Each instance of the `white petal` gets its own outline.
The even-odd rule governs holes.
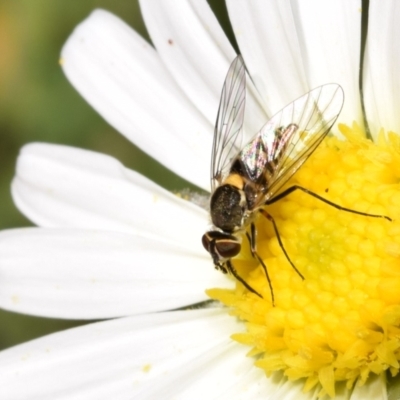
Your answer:
[[[346,101],[339,122],[351,123],[355,120],[362,122],[358,85],[361,6],[359,0],[343,1],[331,0],[322,2],[317,0],[285,1],[268,1],[258,0],[250,2],[243,0],[230,0],[227,4],[236,37],[251,74],[261,91],[267,109],[272,115],[287,104],[314,87],[328,83],[339,83],[345,89]]]
[[[123,22],[113,15],[101,10],[97,10],[75,29],[62,50],[61,64],[68,78],[85,99],[114,127],[138,146],[177,174],[205,189],[209,188],[208,168],[212,141],[212,126],[188,100],[171,78],[154,49]]]
[[[378,1],[371,0],[369,10],[369,18],[367,42],[365,54],[364,69],[364,96],[365,108],[370,131],[373,137],[377,136],[381,127],[388,131],[392,131],[400,133],[400,120],[399,116],[400,102],[400,80],[399,76],[400,64],[400,30],[398,25],[400,17],[400,3],[394,0]]]
[[[276,398],[273,393],[280,385],[279,380],[266,378],[262,371],[253,366],[253,359],[244,357],[247,349],[231,341],[228,335],[242,330],[242,326],[221,309],[206,310],[195,310],[149,315],[98,323],[52,335],[10,349],[0,354],[0,375],[2,379],[2,396],[8,400],[29,398],[33,400],[62,399],[74,400],[129,399],[245,399]],[[297,399],[311,398],[297,391]]]
[[[140,2],[142,11],[146,26],[159,54],[173,77],[189,98],[211,123],[215,122],[222,85],[230,63],[234,58],[236,54],[206,1],[202,0],[191,0],[183,2],[179,2],[172,0],[159,1],[155,0],[145,0]]]
[[[388,398],[386,377],[384,372],[380,375],[372,375],[363,386],[356,385],[350,398],[352,400],[363,400],[367,399],[382,400],[387,400]]]
[[[282,377],[279,381],[277,379],[277,386],[274,391],[270,391],[270,395],[267,399],[276,400],[282,400],[280,399],[289,400],[318,400],[317,394],[319,390],[318,387],[306,393],[303,393],[304,381],[300,380],[292,382],[293,381],[288,381],[286,377]],[[278,374],[277,377],[281,377]]]
[[[301,50],[292,13],[290,2],[254,1],[250,2],[237,0],[239,1],[227,1],[228,10],[236,38],[250,73],[255,83],[260,90],[265,103],[270,115],[276,112],[292,100],[308,90],[304,69],[301,60]]]
[[[398,375],[394,377],[388,376],[390,377],[387,377],[386,387],[387,391],[387,397],[389,400],[393,400],[400,399],[400,378]]]
[[[188,97],[205,116],[210,123],[215,124],[221,90],[229,67],[235,56],[235,52],[205,0],[192,0],[184,2],[177,2],[173,0],[168,0],[160,2],[156,0],[141,0],[141,7],[146,25],[159,54],[173,77]],[[245,141],[251,139],[260,128],[268,119],[250,79],[248,81],[247,102],[245,124]]]
[[[211,287],[232,286],[232,282],[212,267],[211,261],[205,250],[201,255],[190,249],[165,241],[158,241],[139,236],[102,231],[26,228],[0,232],[0,304],[3,308],[18,312],[43,316],[76,319],[94,319],[114,317],[177,308],[207,300],[204,290]]]
[[[106,230],[148,235],[160,239],[168,239],[194,250],[202,251],[201,236],[206,229],[208,216],[206,211],[168,192],[136,172],[126,168],[113,158],[102,154],[70,147],[46,144],[30,144],[23,148],[18,160],[16,177],[13,182],[12,191],[15,203],[22,212],[38,225],[46,227],[75,227]]]

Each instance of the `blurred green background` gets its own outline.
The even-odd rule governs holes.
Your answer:
[[[14,207],[10,193],[10,183],[14,173],[15,163],[19,150],[27,142],[38,141],[65,144],[86,148],[112,155],[122,161],[125,166],[138,170],[170,190],[180,190],[188,185],[171,173],[167,172],[158,164],[132,145],[110,126],[105,123],[75,91],[64,76],[58,62],[61,47],[76,25],[85,18],[94,8],[104,8],[121,17],[143,36],[148,39],[137,0],[83,0],[77,1],[55,0],[0,0],[0,205],[0,229],[28,226],[32,224]],[[8,347],[48,333],[79,325],[79,321],[68,321],[39,318],[7,312],[0,309],[0,350]],[[227,27],[227,16],[223,0],[211,0],[210,4],[223,25]]]

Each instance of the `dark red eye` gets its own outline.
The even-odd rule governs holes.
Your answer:
[[[205,251],[210,252],[210,238],[207,233],[202,236],[202,241],[203,247],[207,250]]]
[[[217,252],[222,257],[220,258],[225,258],[229,259],[234,257],[239,253],[241,249],[241,245],[235,237],[230,238],[222,239],[217,239],[215,244]]]
[[[212,255],[215,260],[229,259],[235,256],[240,252],[241,248],[240,243],[237,238],[233,235],[218,231],[209,231],[203,235],[202,239],[202,243],[205,249]]]

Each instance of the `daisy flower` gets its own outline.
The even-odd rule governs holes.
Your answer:
[[[398,53],[400,5],[394,1],[370,1],[366,50],[362,65],[362,92],[359,88],[362,6],[359,1],[227,1],[228,10],[236,39],[258,93],[249,89],[246,103],[245,134],[252,136],[277,111],[314,87],[332,82],[342,85],[347,99],[332,136],[326,139],[290,182],[307,188],[336,203],[361,212],[389,216],[393,221],[352,214],[334,208],[303,193],[293,193],[268,208],[276,222],[287,252],[306,280],[302,281],[289,264],[268,221],[257,218],[258,250],[268,269],[276,296],[273,308],[266,278],[246,247],[234,261],[244,280],[263,294],[263,299],[213,269],[209,254],[201,247],[201,236],[209,227],[208,213],[191,199],[170,193],[110,157],[88,151],[50,144],[30,144],[22,149],[12,190],[17,207],[40,227],[0,232],[0,306],[11,311],[50,317],[78,319],[112,319],[40,338],[0,353],[1,394],[5,399],[130,399],[134,398],[215,399],[307,399],[326,396],[344,398],[387,398],[387,376],[399,373],[400,347],[400,226],[397,221],[400,213],[400,119],[397,114],[400,104],[400,86]],[[61,63],[67,77],[87,101],[117,130],[176,174],[208,191],[212,134],[223,80],[235,53],[205,1],[196,0],[183,2],[142,0],[141,7],[155,50],[118,18],[102,10],[95,11],[73,33],[62,50]],[[191,307],[212,297],[227,305],[198,309]]]

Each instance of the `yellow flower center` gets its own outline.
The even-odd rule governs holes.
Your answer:
[[[288,262],[268,220],[260,214],[257,218],[257,251],[267,266],[275,296],[275,306],[272,305],[270,289],[262,268],[257,264],[244,240],[242,253],[232,261],[239,274],[253,288],[263,295],[264,300],[249,292],[238,282],[235,290],[213,289],[207,291],[209,296],[222,302],[231,308],[231,314],[246,322],[247,332],[232,335],[234,340],[253,347],[249,355],[257,355],[256,365],[266,371],[267,375],[279,370],[292,380],[305,379],[304,391],[321,384],[320,395],[335,396],[335,382],[346,381],[350,389],[356,380],[362,385],[371,373],[380,374],[389,369],[393,376],[399,372],[400,348],[400,140],[398,135],[381,133],[377,143],[366,140],[355,123],[352,128],[345,126],[339,127],[346,140],[331,137],[327,138],[287,185],[300,185],[341,206],[365,213],[389,216],[393,221],[359,215],[337,209],[303,192],[296,191],[266,209],[275,219],[284,246],[291,260],[304,277],[304,282]]]

